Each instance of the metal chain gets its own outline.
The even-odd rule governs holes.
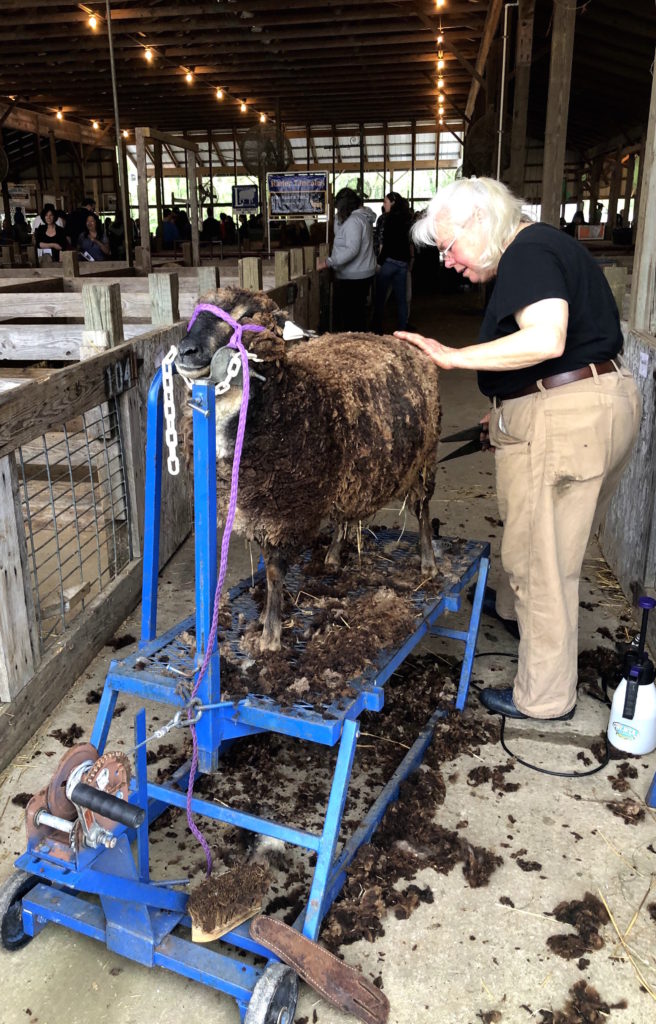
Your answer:
[[[232,355],[228,365],[225,378],[215,385],[215,394],[220,395],[227,393],[231,386],[231,382],[241,371],[241,360],[239,352],[237,351]]]
[[[173,345],[162,361],[163,402],[164,408],[165,432],[165,440],[169,451],[167,466],[169,474],[176,477],[180,471],[180,464],[177,454],[178,437],[175,422],[175,410],[173,384],[173,364],[178,353],[177,348]]]

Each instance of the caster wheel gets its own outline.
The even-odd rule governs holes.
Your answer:
[[[31,941],[32,937],[24,932],[22,918],[22,898],[29,893],[40,880],[36,877],[20,870],[8,878],[0,887],[0,941],[3,948],[8,951],[12,952],[21,948]]]
[[[275,963],[268,966],[254,988],[244,1019],[244,1024],[292,1024],[294,1017],[298,995],[298,977],[291,968],[281,963]]]

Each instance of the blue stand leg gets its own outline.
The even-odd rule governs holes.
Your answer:
[[[462,711],[466,703],[473,665],[483,599],[490,563],[489,558],[481,557],[479,567],[478,578],[475,591],[465,647],[465,653],[462,665],[456,703],[457,710]]]
[[[646,803],[648,807],[656,808],[656,772],[655,774],[646,796]]]
[[[303,934],[316,941],[322,920],[329,876],[333,860],[351,773],[359,729],[358,721],[346,720],[344,727],[335,769],[320,846],[317,855],[317,861],[309,897],[307,911],[303,928]]]

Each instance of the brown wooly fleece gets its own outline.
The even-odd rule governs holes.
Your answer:
[[[325,520],[342,524],[371,516],[392,497],[415,499],[432,495],[441,412],[438,388],[438,369],[412,345],[391,337],[354,333],[326,334],[305,342],[283,343],[281,336],[285,316],[265,294],[226,288],[203,297],[244,323],[263,323],[272,331],[242,336],[246,348],[265,361],[252,367],[267,380],[251,379],[249,407],[241,461],[235,530],[250,539],[291,552],[311,542]],[[225,520],[238,418],[231,403],[232,414],[218,431],[227,443],[228,458],[217,457],[219,518]],[[211,323],[210,356],[229,340],[232,330],[218,318]],[[217,425],[221,418],[222,397],[217,396]],[[192,432],[185,431],[186,445]]]

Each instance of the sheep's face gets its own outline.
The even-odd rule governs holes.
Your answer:
[[[199,302],[216,306],[230,315],[232,319],[244,325],[253,324],[263,326],[265,330],[257,332],[243,331],[242,341],[247,351],[253,355],[257,361],[269,362],[281,359],[284,355],[284,343],[282,336],[286,316],[264,293],[252,293],[233,288],[226,288],[202,297]],[[177,369],[183,376],[193,379],[211,377],[218,382],[223,379],[234,350],[227,347],[234,331],[231,325],[210,311],[204,310],[199,313],[190,330],[178,345]],[[239,385],[240,378],[235,378],[234,384]]]

